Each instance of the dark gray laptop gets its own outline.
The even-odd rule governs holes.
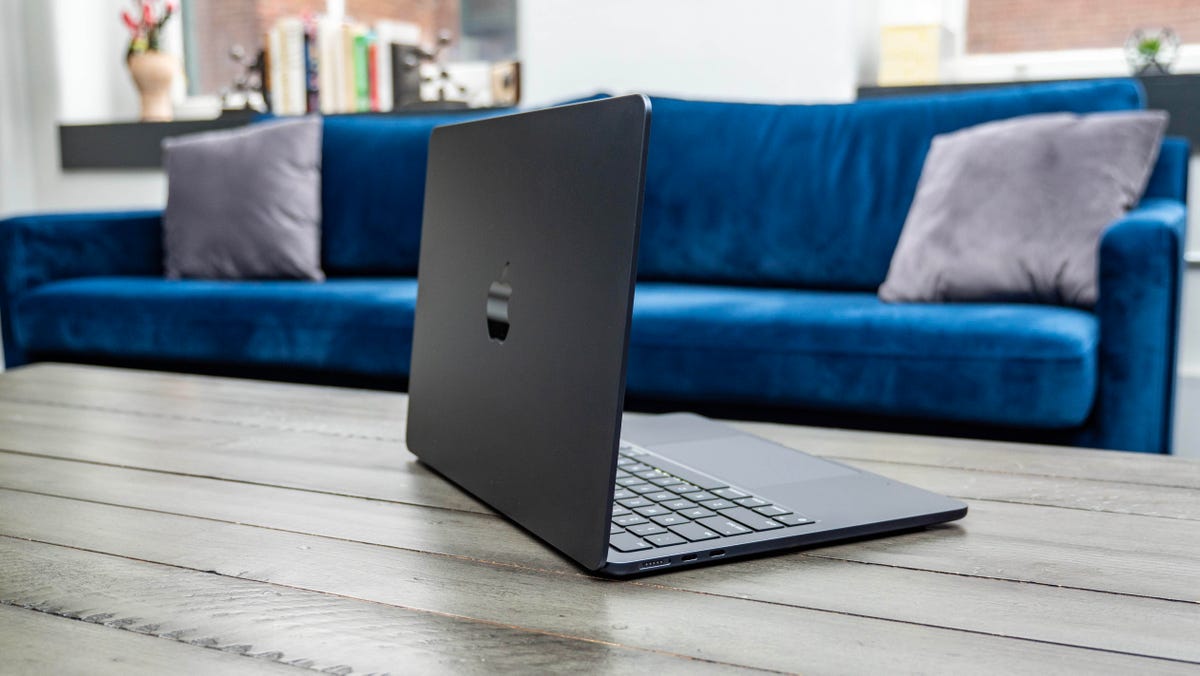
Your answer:
[[[407,444],[420,460],[589,570],[609,575],[637,574],[935,524],[965,516],[963,503],[853,468],[807,455],[691,414],[632,417],[622,425],[626,365],[650,121],[650,100],[637,94],[435,128],[430,145],[410,381]]]

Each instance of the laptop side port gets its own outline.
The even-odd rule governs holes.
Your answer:
[[[681,562],[687,562],[694,561],[698,558],[698,554],[685,554],[680,558]]]
[[[662,558],[644,562],[639,565],[639,570],[645,570],[653,568],[657,568],[666,566],[670,564],[670,558]]]
[[[709,554],[709,558],[716,558],[724,556],[726,552],[722,549],[718,549],[716,550],[712,550]]]

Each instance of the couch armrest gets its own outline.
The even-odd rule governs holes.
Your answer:
[[[75,277],[110,275],[162,275],[161,211],[131,211],[23,216],[0,220],[0,328],[2,332],[5,364],[10,367],[25,363],[26,357],[13,331],[12,312],[13,302],[26,292],[50,281]]]
[[[1154,453],[1170,453],[1171,445],[1177,338],[1186,206],[1176,199],[1150,198],[1108,228],[1101,239],[1099,258],[1099,296],[1096,308],[1100,329],[1098,393],[1086,442],[1099,447]]]

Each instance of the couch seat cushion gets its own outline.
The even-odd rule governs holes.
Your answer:
[[[872,293],[830,292],[643,283],[636,290],[627,386],[630,395],[801,406],[834,410],[1029,427],[1062,428],[1083,424],[1093,403],[1096,386],[1097,323],[1092,313],[1070,308],[1007,304],[884,304]]]
[[[383,376],[408,375],[416,291],[416,279],[338,279],[320,283],[296,281],[247,281],[169,280],[141,277],[92,277],[55,282],[41,286],[19,299],[14,314],[17,341],[30,353],[65,353],[136,358],[294,367]]]

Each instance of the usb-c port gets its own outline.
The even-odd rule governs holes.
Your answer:
[[[696,560],[699,556],[696,554],[689,554],[681,556],[681,562],[688,562]]]
[[[709,558],[714,558],[721,557],[725,555],[725,550],[721,549],[716,550],[712,550],[709,554]]]

